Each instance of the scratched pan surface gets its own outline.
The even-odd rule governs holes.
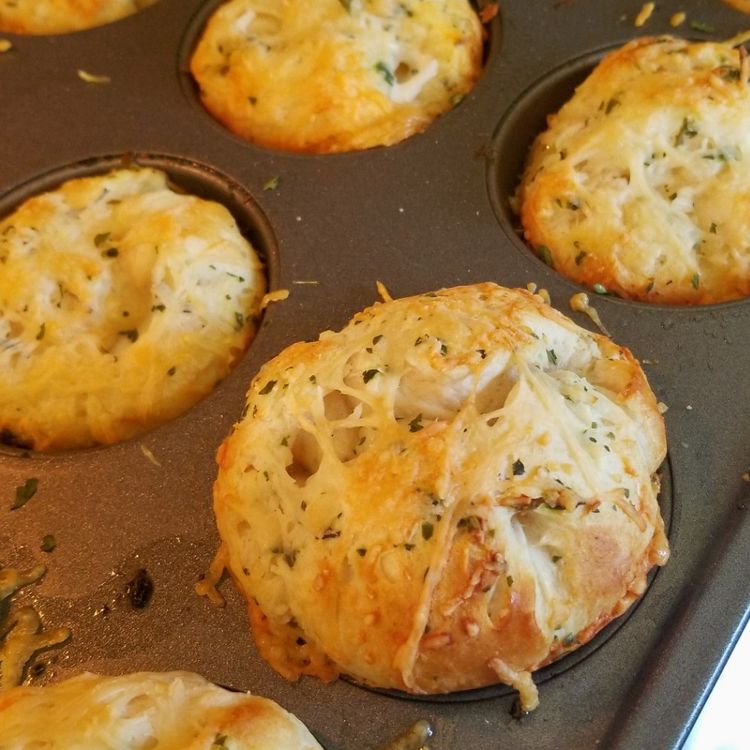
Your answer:
[[[515,235],[507,203],[531,138],[606,49],[643,33],[669,32],[668,18],[678,10],[716,33],[683,26],[681,32],[695,38],[726,38],[750,25],[750,19],[716,0],[664,2],[641,31],[632,25],[640,3],[588,0],[507,2],[491,25],[486,71],[473,93],[421,135],[394,147],[334,156],[288,155],[258,148],[232,137],[200,108],[185,70],[190,48],[212,2],[163,0],[137,16],[91,31],[63,36],[11,39],[15,50],[0,56],[0,214],[10,210],[22,199],[72,176],[100,171],[128,156],[139,162],[164,167],[178,185],[226,203],[266,257],[272,288],[288,288],[290,298],[268,309],[257,338],[237,368],[210,396],[180,418],[136,440],[113,447],[52,456],[26,455],[3,448],[0,457],[0,562],[23,566],[45,561],[50,570],[43,582],[17,598],[37,605],[48,625],[69,625],[74,636],[64,647],[36,658],[46,669],[35,681],[60,679],[86,669],[110,674],[141,669],[192,669],[219,683],[268,695],[301,717],[329,750],[376,747],[421,717],[434,724],[436,749],[643,747],[678,747],[746,618],[750,596],[747,470],[750,439],[750,301],[696,309],[650,307],[599,297],[595,306],[615,339],[643,360],[656,395],[668,404],[669,462],[665,465],[662,504],[668,523],[673,559],[655,577],[639,605],[587,647],[540,673],[541,707],[521,723],[510,718],[513,693],[503,687],[421,702],[369,691],[342,680],[328,686],[310,678],[289,685],[259,658],[251,640],[242,601],[226,584],[227,607],[217,611],[192,593],[218,542],[210,506],[215,449],[240,414],[247,385],[261,364],[294,340],[315,338],[321,329],[341,327],[355,311],[373,301],[378,279],[396,296],[484,280],[520,287],[533,280],[550,291],[554,306],[568,312],[568,298],[579,289],[534,258]],[[155,586],[149,606],[136,611],[124,591],[138,570],[147,570]],[[39,491],[25,507],[10,512],[15,487],[37,476]],[[87,84],[78,77],[77,69],[111,77],[109,84]],[[59,545],[50,555],[40,551],[40,540],[51,532]],[[276,190],[262,189],[274,176],[280,178]]]

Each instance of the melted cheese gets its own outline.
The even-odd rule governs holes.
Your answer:
[[[610,335],[603,323],[596,309],[590,304],[588,295],[582,291],[571,296],[569,303],[571,310],[586,314],[605,335]]]
[[[559,112],[549,118],[549,129],[536,139],[519,191],[521,220],[529,243],[550,253],[556,269],[572,280],[634,299],[654,302],[701,304],[741,298],[750,294],[750,214],[744,209],[750,197],[750,67],[735,48],[719,43],[690,43],[669,37],[639,39],[608,55]]]
[[[150,169],[130,170],[69,181],[55,191],[34,197],[0,222],[0,365],[6,377],[0,395],[0,426],[13,435],[16,443],[47,450],[113,443],[153,427],[187,410],[225,377],[252,337],[265,285],[260,262],[225,207],[171,190],[164,173]]]
[[[367,683],[419,693],[458,690],[506,680],[522,691],[527,709],[535,704],[530,672],[591,636],[642,592],[648,568],[666,561],[653,476],[665,453],[664,426],[644,375],[628,351],[577,326],[529,292],[482,284],[376,304],[358,315],[340,332],[324,332],[318,342],[294,344],[264,366],[249,389],[246,417],[220,448],[214,507],[230,570],[251,604],[251,620],[261,654],[286,677],[307,673],[328,677],[332,667]]]
[[[74,0],[15,0],[0,3],[0,31],[34,35],[59,34],[88,29],[118,20],[153,4],[155,0]]]
[[[242,137],[259,144],[284,150],[321,152],[354,150],[395,143],[425,128],[437,115],[451,108],[472,88],[481,68],[482,35],[479,21],[468,0],[351,0],[350,4],[335,0],[231,0],[221,5],[211,18],[192,57],[191,70],[198,83],[203,103],[218,120]]]
[[[13,596],[20,588],[39,581],[47,570],[42,564],[27,572],[12,568],[0,568],[0,614],[7,607],[7,621],[0,620],[0,634],[3,638],[0,642],[0,690],[7,690],[20,684],[26,665],[36,652],[65,642],[71,635],[69,628],[60,628],[44,631],[39,614],[31,607],[27,606],[14,611],[6,604],[6,600]]]
[[[5,750],[65,750],[84,747],[88,750],[108,750],[115,747],[125,750],[207,750],[220,747],[229,750],[322,750],[302,722],[272,701],[247,694],[231,692],[215,686],[196,674],[184,672],[166,673],[137,673],[116,677],[102,677],[87,673],[60,683],[43,687],[22,687],[0,694],[0,746]]]

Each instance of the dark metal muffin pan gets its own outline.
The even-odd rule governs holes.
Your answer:
[[[215,450],[242,411],[245,389],[261,364],[294,340],[315,338],[322,329],[339,327],[375,298],[378,279],[396,296],[488,279],[512,287],[534,282],[549,290],[554,305],[588,328],[591,321],[568,310],[568,298],[580,289],[540,262],[518,238],[508,204],[528,147],[548,112],[557,109],[604,51],[641,34],[672,33],[668,17],[685,10],[689,20],[675,32],[695,38],[727,38],[750,25],[750,19],[717,1],[662,2],[642,30],[632,24],[641,4],[590,0],[506,2],[490,25],[486,69],[474,92],[425,132],[393,147],[332,156],[288,155],[241,142],[203,112],[186,70],[190,49],[213,2],[162,0],[137,15],[98,29],[67,35],[35,38],[4,35],[15,47],[0,57],[0,213],[7,213],[25,197],[71,176],[101,171],[123,159],[165,168],[178,186],[225,202],[264,255],[273,287],[290,289],[289,299],[268,308],[255,341],[234,372],[209,396],[181,417],[141,437],[112,447],[53,455],[30,455],[5,447],[0,456],[0,563],[27,567],[42,561],[49,567],[45,579],[16,598],[37,605],[47,625],[69,625],[74,635],[64,647],[36,656],[45,671],[33,681],[59,680],[81,671],[194,670],[220,684],[267,695],[298,715],[329,750],[376,748],[422,717],[433,723],[435,750],[512,748],[679,748],[748,615],[750,596],[750,485],[741,478],[750,468],[750,300],[701,308],[650,306],[597,296],[595,305],[616,342],[629,346],[643,363],[657,396],[666,403],[669,452],[663,501],[673,556],[635,608],[586,647],[537,674],[542,699],[539,709],[521,721],[511,718],[512,691],[501,687],[438,699],[414,700],[367,690],[342,679],[328,686],[309,678],[290,685],[258,658],[242,601],[229,582],[222,586],[228,606],[217,610],[192,592],[218,544],[210,503]],[[126,593],[128,580],[145,568],[155,585],[149,606],[134,610]],[[39,491],[22,509],[10,511],[15,488],[32,476],[39,479]],[[85,83],[78,69],[111,78],[107,84]],[[54,533],[58,546],[51,554],[40,551],[41,539]],[[715,27],[715,34],[691,28],[690,21]]]

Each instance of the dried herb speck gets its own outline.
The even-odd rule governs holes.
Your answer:
[[[11,510],[15,510],[20,508],[26,504],[36,493],[38,488],[38,478],[29,478],[23,485],[16,487],[15,500],[11,507]]]

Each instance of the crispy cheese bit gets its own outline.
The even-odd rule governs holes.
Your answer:
[[[378,293],[383,301],[387,302],[394,300],[385,286],[379,279],[376,283]]]
[[[271,304],[275,302],[285,301],[289,296],[289,289],[278,289],[265,294],[261,302],[260,309],[263,310]]]
[[[573,295],[570,299],[569,304],[571,309],[576,312],[580,312],[586,314],[605,335],[612,336],[603,324],[597,311],[589,303],[589,298],[586,293],[582,292]]]
[[[13,45],[11,41],[7,39],[0,39],[0,53],[4,53],[9,51],[13,49]]]
[[[539,705],[539,699],[538,690],[529,671],[523,671],[517,672],[499,658],[493,658],[488,663],[488,667],[494,671],[502,682],[509,685],[518,691],[521,706],[521,710],[525,713],[532,711]]]
[[[158,467],[162,466],[161,462],[157,459],[151,450],[144,444],[140,442],[139,446],[142,453],[145,457],[148,460],[154,465]]]
[[[105,84],[111,81],[111,77],[104,75],[99,75],[93,74],[79,68],[77,72],[79,78],[85,82],[95,84]]]
[[[655,8],[655,2],[646,2],[642,7],[640,11],[636,17],[634,23],[635,27],[642,27],[650,18]]]
[[[382,750],[425,750],[427,741],[433,736],[433,730],[429,723],[425,720],[420,720],[381,749]]]
[[[483,24],[487,24],[494,19],[497,15],[499,11],[499,3],[490,3],[482,8],[479,13],[479,17]]]
[[[226,547],[223,543],[219,548],[206,573],[202,579],[195,584],[194,591],[200,596],[205,596],[213,606],[224,607],[226,602],[222,594],[218,591],[217,586],[223,576],[227,563],[227,552]]]
[[[682,12],[677,12],[671,16],[670,21],[670,25],[675,28],[681,25],[685,22],[686,18],[686,13]]]
[[[660,414],[663,414],[667,412],[669,407],[663,402],[659,401],[657,405]]]
[[[529,292],[536,295],[540,297],[545,304],[551,305],[551,298],[549,292],[544,288],[539,288],[537,284],[533,282],[529,282],[526,287]]]

